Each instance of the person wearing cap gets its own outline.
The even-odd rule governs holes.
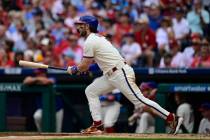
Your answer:
[[[102,119],[104,124],[104,128],[106,133],[112,133],[116,132],[115,125],[117,121],[120,114],[120,110],[121,106],[120,101],[122,95],[120,91],[118,89],[114,89],[114,90],[107,94],[108,93],[103,94],[100,96],[99,97],[101,103],[102,115]]]
[[[155,119],[154,117],[155,113],[149,108],[143,104],[138,105],[140,106],[135,106],[135,109],[133,115],[132,115],[128,118],[128,122],[131,127],[136,121],[137,126],[136,127],[135,133],[154,133],[155,131]],[[157,84],[154,82],[143,82],[142,84],[141,82],[140,89],[142,90],[142,94],[146,97],[152,100],[155,100],[155,98],[157,90]]]
[[[191,43],[192,45],[188,47],[185,48],[183,52],[183,59],[184,63],[187,68],[190,67],[191,67],[192,62],[194,58],[195,57],[199,56],[200,52],[201,44],[201,35],[198,33],[192,33],[190,39],[191,39]]]
[[[47,73],[46,69],[35,69],[34,72],[34,76],[28,76],[23,80],[23,84],[26,85],[44,85],[42,86],[50,85],[55,83],[55,79],[53,78],[47,77]],[[56,132],[61,132],[62,130],[63,115],[64,111],[63,108],[63,104],[62,100],[59,95],[58,97],[57,94],[55,98],[56,112]],[[34,120],[36,127],[38,131],[38,132],[42,132],[42,101],[40,96],[37,96],[36,99],[36,108],[37,108],[33,115]]]
[[[187,99],[185,95],[180,93],[175,93],[174,96],[175,101],[178,106],[176,112],[177,116],[182,116],[184,118],[183,125],[182,125],[180,130],[179,133],[193,133],[194,125],[194,112],[192,106],[187,101]]]
[[[210,103],[208,102],[204,102],[206,103],[202,103],[199,110],[200,110],[201,113],[203,117],[200,122],[198,130],[199,135],[200,134],[210,134]]]
[[[193,3],[193,9],[189,12],[187,14],[187,18],[191,32],[194,33],[198,33],[202,35],[204,34],[204,30],[208,27],[207,26],[210,22],[210,17],[209,12],[205,10],[202,6],[202,1],[200,0],[194,0]]]
[[[93,120],[93,124],[89,127],[81,131],[81,133],[86,134],[100,134],[104,132],[101,113],[101,107],[99,97],[101,94],[109,92],[116,88],[120,90],[133,104],[137,106],[142,103],[146,105],[155,112],[161,117],[170,125],[171,129],[171,133],[176,134],[178,131],[183,121],[183,118],[177,116],[173,113],[169,112],[163,108],[155,102],[143,96],[142,92],[140,90],[136,84],[135,79],[135,75],[134,71],[132,67],[126,63],[125,59],[122,57],[118,51],[108,39],[101,35],[97,34],[98,21],[96,17],[87,15],[80,18],[76,25],[77,30],[80,36],[85,38],[84,46],[83,57],[81,61],[78,65],[70,66],[67,68],[67,72],[71,75],[75,75],[84,72],[89,71],[89,68],[93,61],[99,66],[103,73],[103,75],[91,83],[85,90],[85,94],[88,101],[91,114]]]
[[[132,33],[127,33],[129,34],[125,34],[124,37],[125,44],[122,45],[121,49],[121,53],[122,55],[125,59],[128,64],[132,66],[137,67],[138,58],[140,57],[142,53],[141,46],[136,42],[135,41],[134,34]]]
[[[142,66],[144,66],[151,67],[155,65],[153,65],[154,55],[154,51],[157,47],[156,41],[156,37],[155,33],[149,26],[149,20],[147,16],[145,15],[141,15],[141,17],[137,20],[135,25],[135,29],[134,33],[136,42],[138,42],[140,44],[142,51],[142,62],[144,59],[146,60],[145,65],[143,62]]]
[[[182,7],[176,7],[175,18],[172,19],[172,26],[174,34],[175,39],[179,42],[181,43],[186,40],[187,37],[189,33],[189,24],[187,20],[185,19],[184,14],[184,9],[183,11]]]

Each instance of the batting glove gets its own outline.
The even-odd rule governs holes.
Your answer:
[[[79,71],[78,72],[78,67],[76,66],[70,66],[67,68],[67,72],[72,75],[74,75],[78,73]]]

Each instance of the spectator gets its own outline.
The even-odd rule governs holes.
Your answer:
[[[194,57],[195,57],[199,56],[200,52],[201,44],[201,35],[197,33],[193,33],[191,34],[192,46],[188,47],[185,48],[183,52],[183,60],[186,67],[191,67],[192,62]]]
[[[21,12],[11,11],[10,10],[9,15],[11,19],[11,22],[5,34],[7,38],[8,39],[14,42],[15,42],[21,39],[22,36],[21,35],[19,31],[23,29],[24,27],[24,23],[21,19]]]
[[[155,131],[155,119],[153,115],[155,114],[152,110],[143,104],[138,105],[140,106],[135,107],[134,114],[131,116],[128,118],[129,125],[133,125],[137,120],[137,126],[135,132],[136,133],[154,133]],[[156,83],[152,82],[143,82],[140,86],[140,88],[144,96],[152,100],[155,100],[156,93],[157,91],[157,87]]]
[[[121,104],[119,103],[121,96],[120,90],[116,89],[114,90],[110,93],[106,94],[100,96],[99,98],[101,102],[102,115],[102,119],[104,124],[105,132],[110,133],[112,133],[116,132],[115,127],[114,128],[116,121],[117,123],[118,116],[119,118]]]
[[[10,68],[14,66],[14,62],[13,61],[9,59],[8,53],[6,53],[6,51],[2,48],[0,48],[0,67],[5,68]]]
[[[24,59],[24,55],[23,52],[16,52],[14,56],[14,65],[12,66],[17,67],[21,67],[19,65],[19,61]]]
[[[4,25],[0,25],[0,48],[2,48],[5,43],[6,39],[5,33],[6,31],[6,27]]]
[[[55,42],[57,46],[60,42],[61,44],[62,39],[64,39],[64,35],[67,30],[65,29],[67,28],[64,28],[63,20],[62,19],[58,19],[54,25],[51,30],[51,35],[55,38]]]
[[[194,0],[193,6],[194,6],[193,10],[187,13],[187,21],[188,19],[190,29],[192,33],[198,33],[202,35],[204,34],[204,30],[208,28],[207,27],[210,22],[209,16],[210,16],[208,11],[205,10],[202,6],[201,0]]]
[[[180,116],[184,118],[183,125],[180,130],[180,133],[191,133],[193,132],[194,124],[194,115],[192,107],[189,103],[187,103],[185,95],[178,93],[176,93],[175,96],[175,101],[178,106],[176,113],[177,116]]]
[[[177,40],[172,40],[170,43],[170,47],[171,51],[170,52],[172,56],[172,58],[171,62],[170,67],[177,68],[181,68],[185,67],[183,59],[183,55],[181,51],[180,53],[180,45],[175,41]],[[164,63],[165,61],[163,57],[160,62],[160,68],[164,68],[165,67],[165,63]]]
[[[169,42],[172,38],[173,40],[173,31],[171,26],[171,22],[169,17],[164,17],[162,21],[161,22],[161,27],[159,28],[158,29],[156,33],[156,40],[158,47],[159,52],[162,54],[164,52],[169,52],[170,48],[169,47]]]
[[[151,2],[147,0],[143,2],[142,5],[142,12],[139,17],[141,19],[143,17],[148,17],[149,15],[151,3]]]
[[[178,0],[160,0],[160,5],[162,9],[162,12],[164,16],[168,16],[173,17],[175,14],[174,10],[176,9],[177,1]]]
[[[172,25],[175,39],[179,42],[178,43],[182,45],[185,41],[186,42],[189,32],[189,25],[187,20],[185,19],[184,14],[184,9],[183,11],[182,7],[176,7],[175,18],[172,19]]]
[[[26,41],[28,37],[28,34],[26,30],[22,29],[19,31],[18,31],[21,36],[22,37],[18,40],[14,42],[14,44],[13,51],[16,52],[21,52],[19,51],[23,52],[27,50],[28,48],[28,43],[27,45]]]
[[[29,76],[24,79],[23,84],[28,85],[47,85],[54,84],[55,82],[55,80],[47,77],[46,70],[44,69],[36,69],[35,72],[35,77]],[[61,98],[56,96],[56,132],[61,132],[62,128],[63,114],[63,110]],[[43,131],[42,130],[42,107],[41,98],[37,97],[39,98],[36,98],[37,105],[37,109],[34,113],[33,117],[34,117],[35,124],[39,132]]]
[[[58,20],[59,19],[59,15],[63,13],[64,11],[64,9],[63,0],[54,0],[54,1],[51,8],[51,12],[54,19]]]
[[[67,16],[64,21],[65,25],[72,30],[76,30],[74,28],[74,22],[78,17],[79,19],[78,15],[78,12],[76,7],[72,5],[69,5],[67,11],[68,9],[67,14]]]
[[[165,67],[163,68],[172,68],[172,59],[173,57],[171,53],[165,53],[163,56]]]
[[[33,5],[30,3],[26,4],[24,6],[23,12],[22,10],[23,16],[23,20],[25,27],[28,32],[30,37],[35,37],[36,31],[36,27],[35,20],[33,12]]]
[[[198,132],[200,134],[210,134],[210,103],[208,102],[204,102],[206,103],[202,103],[200,109],[198,110],[200,110],[203,117],[201,121],[200,122]]]
[[[67,60],[66,63],[68,64],[63,65],[67,67],[69,63],[71,66],[77,64],[82,59],[83,55],[82,56],[83,51],[81,47],[82,46],[79,46],[77,42],[78,38],[76,35],[70,35],[68,39],[70,43],[68,48],[64,49],[63,52],[64,55],[67,56]]]
[[[135,39],[140,45],[143,52],[142,55],[143,60],[145,56],[146,62],[146,64],[145,65],[143,64],[142,66],[146,66],[151,67],[153,66],[154,52],[152,51],[156,50],[157,45],[156,44],[156,37],[155,33],[149,26],[149,21],[147,16],[143,16],[139,19],[138,19],[135,25],[135,32],[134,30],[135,35]]]
[[[204,39],[201,45],[202,45],[201,48],[200,55],[196,57],[195,56],[191,65],[191,67],[196,68],[201,67],[205,68],[209,68],[210,66],[210,55],[209,42],[205,39]]]
[[[137,6],[133,4],[136,4],[133,2],[129,2],[127,7],[125,7],[125,9],[129,14],[130,18],[132,22],[136,22],[138,18],[139,14],[138,16]]]
[[[124,37],[125,44],[121,47],[121,51],[122,55],[125,59],[128,64],[132,66],[137,66],[138,59],[141,55],[142,53],[141,46],[136,42],[135,42],[134,38],[134,34],[130,33],[131,34],[125,34]]]
[[[162,19],[163,19],[163,15],[162,17],[159,5],[153,4],[150,5],[149,16],[148,14],[149,20],[149,25],[152,29],[154,31],[158,31],[156,30],[160,27]]]
[[[101,23],[102,28],[103,26],[103,31],[101,33],[106,35],[104,36],[108,35],[112,35],[112,37],[114,33],[113,30],[113,25],[112,27],[113,21],[112,20],[108,18],[104,18],[102,22]]]
[[[115,26],[114,24],[114,34],[113,39],[114,43],[118,45],[119,46],[115,46],[118,47],[120,46],[122,42],[121,41],[123,37],[126,33],[132,32],[133,28],[132,30],[132,25],[130,23],[129,19],[129,15],[127,14],[121,14],[119,19],[118,24],[117,22]]]

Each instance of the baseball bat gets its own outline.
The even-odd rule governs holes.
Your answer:
[[[32,68],[36,68],[51,69],[60,70],[67,71],[67,68],[64,68],[51,66],[44,64],[33,62],[26,61],[22,60],[20,60],[19,63],[20,66],[28,67]]]

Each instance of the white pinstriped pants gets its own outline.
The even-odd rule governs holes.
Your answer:
[[[151,107],[158,115],[164,119],[166,119],[169,114],[169,112],[161,107],[160,105],[153,101],[148,99],[149,98],[145,98],[138,87],[135,82],[135,72],[134,74],[133,68],[126,64],[124,64],[120,67],[117,67],[118,69],[110,75],[106,74],[98,78],[86,88],[85,93],[87,97],[91,114],[94,121],[98,121],[102,120],[101,113],[101,107],[99,99],[99,96],[102,94],[111,92],[114,89],[119,89],[123,94],[126,97],[135,105],[139,105],[141,102]]]

